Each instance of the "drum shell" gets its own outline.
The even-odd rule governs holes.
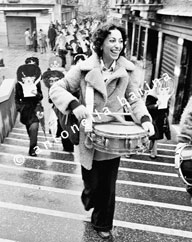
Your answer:
[[[128,134],[130,133],[128,133],[114,134],[110,132],[107,132],[109,126],[106,123],[106,129],[102,131],[96,128],[100,126],[100,124],[97,125],[95,125],[93,135],[92,133],[93,144],[94,148],[99,151],[111,154],[121,155],[126,154],[135,154],[137,153],[146,151],[149,147],[149,141],[147,132],[144,131],[140,126],[134,125],[132,123],[131,128],[138,126],[139,130],[135,133]],[[118,124],[114,124],[117,128],[118,130]]]
[[[179,169],[180,169],[180,173],[182,173],[182,174],[184,181],[187,185],[191,185],[192,187],[192,159],[186,159],[188,160],[184,160],[182,161]]]
[[[183,180],[185,184],[192,186],[192,146],[190,145],[186,145],[181,151],[180,155],[179,159],[180,158],[179,172],[179,174]]]

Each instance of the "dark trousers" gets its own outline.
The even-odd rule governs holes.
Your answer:
[[[89,209],[94,208],[92,214],[91,218],[91,222],[95,230],[100,231],[108,231],[112,229],[113,225],[113,220],[115,208],[115,197],[116,183],[119,165],[120,161],[120,157],[113,159],[109,160],[97,161],[93,161],[93,165],[91,170],[88,170],[82,167],[82,176],[84,183],[84,189],[81,198],[85,208],[88,212]]]
[[[70,140],[68,139],[70,138],[62,138],[62,135],[61,134],[63,130],[60,124],[59,119],[57,122],[58,126],[56,135],[57,139],[59,137],[61,137],[61,141],[63,146],[63,151],[72,152],[74,151],[74,146]]]
[[[51,40],[50,41],[50,45],[52,52],[54,50],[55,46],[55,39]]]
[[[61,49],[59,49],[58,52],[59,56],[62,60],[62,67],[65,68],[66,62],[66,51]]]
[[[38,134],[39,122],[35,122],[30,125],[26,125],[27,132],[29,136],[30,141],[29,148],[29,153],[34,152],[34,147],[38,146],[37,145],[37,138]]]

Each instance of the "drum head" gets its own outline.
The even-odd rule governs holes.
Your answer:
[[[107,137],[111,137],[112,136],[121,138],[131,136],[135,136],[135,137],[139,135],[139,136],[143,134],[144,135],[148,134],[147,133],[143,128],[136,124],[132,122],[130,122],[130,125],[125,125],[120,123],[114,122],[110,122],[112,123],[104,124],[97,124],[94,126],[94,130],[96,134],[100,134],[103,136]]]

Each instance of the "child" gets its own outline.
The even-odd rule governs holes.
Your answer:
[[[53,137],[57,137],[55,138],[61,137],[61,141],[63,146],[63,149],[64,151],[73,152],[73,145],[69,139],[67,138],[63,138],[61,134],[62,132],[63,131],[58,118],[57,118],[54,110],[54,106],[53,104],[52,108],[49,121],[50,131]],[[45,85],[48,89],[49,90],[52,85],[59,80],[63,78],[64,78],[64,74],[60,71],[56,70],[49,70],[45,72],[44,72],[42,76],[43,82],[44,80]],[[52,103],[52,101],[49,96],[49,103]]]
[[[37,156],[35,150],[37,146],[37,139],[39,124],[39,120],[37,116],[37,110],[41,104],[40,102],[43,98],[40,82],[41,73],[40,69],[37,65],[31,64],[24,64],[26,65],[21,65],[17,70],[17,81],[15,91],[15,96],[16,108],[19,113],[20,111],[20,121],[26,126],[27,132],[29,136],[30,141],[29,148],[29,155],[32,156]]]

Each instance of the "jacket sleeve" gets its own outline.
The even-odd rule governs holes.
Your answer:
[[[18,83],[16,83],[15,88],[15,99],[16,109],[19,113],[20,112],[23,105],[22,102],[23,97],[23,93],[21,85]]]
[[[150,95],[147,95],[146,102],[147,109],[150,111],[152,110],[156,110],[158,108],[156,104],[158,99]]]
[[[40,82],[36,85],[37,87],[37,94],[36,96],[39,102],[40,101],[43,99],[43,94],[41,88],[41,83]]]
[[[132,115],[134,116],[134,120],[138,122],[136,123],[141,123],[147,121],[152,121],[151,115],[149,113],[146,106],[144,101],[141,96],[139,85],[139,83],[136,77],[136,73],[135,71],[131,71],[130,73],[129,71],[129,79],[130,79],[127,87],[125,96],[128,101],[129,105],[130,103]]]
[[[185,143],[189,143],[189,142],[192,138],[192,97],[191,97],[188,102],[182,114],[181,119],[179,124],[180,132],[178,136],[178,141],[181,142]]]
[[[77,92],[80,86],[81,74],[81,72],[78,66],[79,65],[76,65],[69,70],[65,77],[57,82],[50,88],[49,95],[54,105],[63,113],[65,113],[69,107],[70,103],[75,100],[78,102],[78,99],[72,94],[76,92]]]

